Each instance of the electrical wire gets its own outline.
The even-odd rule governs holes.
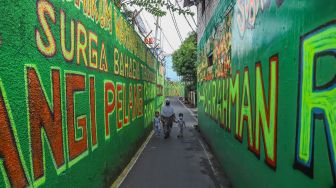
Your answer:
[[[169,10],[170,14],[172,18],[174,25],[175,28],[178,34],[179,38],[181,42],[181,44],[183,40],[180,32],[178,28],[176,20],[174,15],[170,9]]]
[[[152,31],[152,30],[148,21],[147,20],[146,16],[143,15],[141,11],[140,15],[141,13],[141,16],[145,22],[145,27],[147,27],[150,31],[148,32]],[[149,36],[153,37],[153,33],[150,33]],[[149,46],[153,47],[153,44],[149,44]],[[155,20],[155,19],[153,16],[154,20]]]
[[[175,51],[175,49],[174,49],[172,44],[171,43],[168,39],[165,33],[165,32],[162,27],[159,27],[159,28],[161,31],[164,39],[165,39],[168,44],[168,45],[172,51]],[[145,15],[144,16],[142,12],[139,14],[143,15],[141,17],[143,18],[147,27],[151,30],[152,30],[148,21]],[[152,15],[151,15],[154,20],[155,20],[155,17]],[[149,35],[152,36],[152,34]]]
[[[174,51],[174,47],[173,49],[172,45],[166,36],[162,28],[158,28],[163,31],[162,32],[162,33],[167,42],[172,50]],[[153,19],[155,19],[153,15],[152,14]]]
[[[145,24],[151,31],[151,29],[147,20],[145,16],[142,16],[142,11],[141,14],[140,12],[141,16],[145,22]]]
[[[169,41],[166,36],[164,32],[162,30],[162,33],[168,44],[173,51],[174,51],[174,49]]]
[[[197,24],[195,20],[193,15],[190,15],[193,21],[197,28]],[[189,10],[190,10],[190,9],[189,8]]]
[[[160,16],[159,30],[160,28],[160,37],[161,47],[163,51],[163,46],[164,44],[162,38],[162,31],[161,27],[162,23],[162,19]]]
[[[172,45],[168,39],[164,31],[160,26],[159,28],[162,32],[162,34],[164,38],[168,44],[172,51],[174,51],[174,49]],[[151,28],[145,16],[141,16],[144,18],[145,22],[145,23],[150,30],[151,30]],[[154,16],[152,14],[152,18],[155,20]],[[151,34],[150,34],[151,36],[153,35]]]
[[[192,27],[190,23],[185,14],[183,14],[183,15],[189,26],[192,30],[194,33],[195,31],[193,27]],[[177,0],[175,0],[175,3],[178,5],[179,9],[182,9]],[[170,2],[170,1],[169,0],[169,2]]]

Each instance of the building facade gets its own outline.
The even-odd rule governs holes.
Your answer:
[[[198,92],[198,117],[201,130],[209,142],[229,177],[235,187],[330,187],[335,185],[336,159],[336,84],[335,80],[336,68],[335,58],[336,44],[336,2],[332,0],[302,0],[298,1],[282,0],[209,0],[198,2]]]

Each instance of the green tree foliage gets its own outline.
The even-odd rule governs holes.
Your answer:
[[[186,84],[187,89],[190,90],[195,90],[196,88],[197,76],[196,64],[197,58],[197,36],[195,32],[193,32],[189,34],[189,35],[183,42],[178,50],[175,51],[172,56],[173,58],[173,68]]]
[[[166,10],[171,10],[174,12],[178,12],[178,14],[182,14],[193,15],[195,14],[189,9],[181,8],[177,3],[176,5],[175,0],[171,0],[175,3],[173,3],[169,0],[114,0],[115,4],[120,8],[124,6],[122,5],[129,5],[131,6],[136,5],[142,8],[143,8],[150,13],[156,16],[157,16],[161,17],[166,15]]]

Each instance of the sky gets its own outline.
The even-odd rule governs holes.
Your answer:
[[[168,13],[163,17],[161,17],[161,33],[159,32],[161,35],[160,45],[163,51],[163,53],[166,57],[165,62],[166,60],[166,77],[168,77],[175,81],[179,80],[177,75],[172,68],[172,59],[171,55],[174,51],[178,49],[181,44],[181,40],[180,39],[177,31],[175,27],[174,28],[174,23],[170,12],[165,9]],[[196,30],[196,26],[191,16],[192,15],[186,15],[186,18],[182,15],[179,15],[176,11],[174,14],[176,20],[177,26],[181,34],[182,41],[187,37],[189,33]],[[147,12],[148,11],[143,10],[140,15],[144,22],[148,32],[152,30],[151,36],[154,38],[155,34],[155,24],[156,20],[154,16]],[[195,13],[193,17],[197,24],[196,6],[190,7],[191,11]],[[176,0],[180,5],[183,8],[183,0]],[[189,21],[191,28],[186,20],[186,19]],[[175,0],[171,0],[170,0],[173,4]]]
[[[173,66],[172,62],[172,58],[173,57],[169,56],[168,57],[167,56],[165,60],[166,62],[166,78],[170,78],[173,81],[178,81],[180,80],[178,76],[174,70],[173,71],[172,64]]]
[[[163,51],[163,54],[167,57],[165,58],[166,64],[166,77],[170,78],[170,79],[175,81],[179,80],[177,75],[172,68],[172,59],[171,54],[179,48],[182,42],[174,25],[173,18],[169,11],[164,8],[163,9],[168,13],[159,19],[161,24],[158,37],[159,39],[160,46]],[[182,41],[187,37],[189,33],[196,30],[196,25],[192,19],[191,15],[186,15],[186,19],[183,15],[179,15],[176,11],[175,13],[172,12],[176,20],[177,27],[179,30],[181,35]],[[143,9],[139,15],[142,19],[148,32],[152,31],[150,35],[151,37],[155,38],[155,31],[156,25],[155,27],[156,18],[145,10]],[[193,17],[197,24],[197,17],[196,13],[197,11],[196,6],[190,7],[191,11],[195,13]],[[174,5],[177,1],[182,8],[183,6],[183,0],[170,0]],[[139,6],[134,9],[140,10]],[[189,24],[192,26],[190,28]],[[188,25],[187,19],[189,23]],[[132,9],[135,7],[131,8]]]
[[[162,34],[160,43],[162,48],[166,55],[172,54],[174,51],[178,49],[181,44],[181,40],[179,38],[178,32],[176,31],[172,17],[169,11],[168,10],[166,16],[162,17],[161,18],[161,28]],[[179,15],[175,11],[174,15],[180,32],[183,40],[187,37],[189,33],[193,31],[186,20],[186,19],[183,15]],[[140,13],[140,15],[145,23],[146,28],[148,31],[152,30],[152,32],[151,36],[154,37],[155,33],[155,20],[154,16],[144,10]],[[195,31],[196,31],[196,26],[193,21],[190,15],[186,15],[187,18],[190,24]],[[194,18],[195,22],[197,20],[196,11],[196,6],[191,6],[191,10],[195,13]],[[182,6],[183,2],[180,0],[182,2],[178,3]],[[175,0],[170,0],[173,1]]]

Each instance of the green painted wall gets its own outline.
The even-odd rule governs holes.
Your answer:
[[[29,1],[4,1],[0,3],[0,130],[0,187],[109,187],[151,129],[150,122],[153,118],[155,109],[159,108],[163,101],[162,91],[163,85],[162,76],[159,72],[159,64],[133,29],[109,0],[85,0],[49,1],[45,0]]]
[[[165,96],[182,96],[182,97],[184,96],[185,88],[184,84],[182,82],[168,81],[166,80],[164,89],[165,91]]]
[[[164,75],[164,66],[162,64],[158,64],[159,68],[157,72],[157,96],[158,96],[156,100],[157,100],[156,105],[157,105],[156,107],[157,111],[161,112],[161,108],[165,99],[164,96],[164,88],[165,84]]]
[[[221,0],[215,11],[198,45],[199,62],[198,69],[199,123],[202,131],[211,145],[232,182],[235,187],[331,187],[335,185],[336,159],[336,87],[336,0],[257,0],[253,1],[245,0]],[[213,65],[209,66],[210,59],[213,59]]]

